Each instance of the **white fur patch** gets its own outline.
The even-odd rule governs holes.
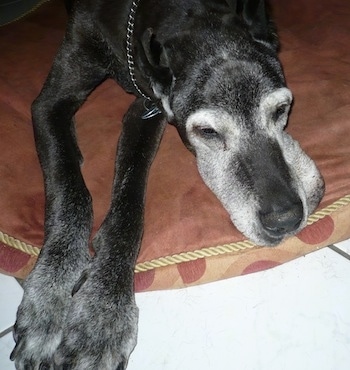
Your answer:
[[[159,85],[155,84],[153,84],[152,87],[152,89],[156,97],[161,100],[163,108],[167,116],[168,121],[172,121],[174,117],[174,114],[170,106],[169,99],[169,97],[161,92],[161,89]],[[175,81],[175,77],[173,77],[172,86],[174,85]]]
[[[273,111],[274,111],[279,107],[285,105],[289,107],[285,112],[283,119],[282,126],[284,127],[287,121],[289,110],[291,104],[293,99],[292,94],[290,90],[286,88],[280,88],[267,95],[261,99],[259,110],[260,112],[260,121],[266,128],[269,124],[269,119]]]
[[[209,128],[214,130],[229,142],[225,142],[226,145],[234,145],[238,143],[239,136],[241,131],[240,131],[234,118],[230,114],[223,110],[217,109],[201,109],[194,113],[189,116],[186,123],[186,129],[188,138],[191,143],[194,147],[198,146],[207,145],[207,143],[198,137],[194,132],[194,128],[200,128],[204,129]]]
[[[266,111],[267,110],[278,106],[282,104],[291,104],[293,98],[290,90],[286,88],[280,88],[265,96],[261,101],[260,107]]]

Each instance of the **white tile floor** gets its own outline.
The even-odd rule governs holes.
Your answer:
[[[136,295],[140,310],[139,343],[131,357],[128,370],[233,370],[349,370],[350,364],[350,260],[327,247],[307,256],[267,271],[183,290],[144,293]],[[0,275],[0,332],[13,324],[16,307],[21,297],[21,289],[15,280]],[[0,370],[12,370],[15,366],[7,359],[13,345],[11,333],[0,338]],[[350,240],[336,246],[350,255]]]

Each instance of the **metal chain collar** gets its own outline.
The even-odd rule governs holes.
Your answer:
[[[135,20],[135,16],[137,9],[140,0],[133,0],[128,18],[126,38],[126,52],[127,60],[129,75],[134,87],[139,94],[145,99],[144,104],[145,112],[142,116],[142,119],[148,119],[153,117],[161,113],[160,109],[157,106],[152,100],[151,98],[144,94],[138,85],[136,80],[135,73],[134,61],[133,52],[133,39]],[[151,104],[147,104],[148,101]]]

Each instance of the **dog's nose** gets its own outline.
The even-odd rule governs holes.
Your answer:
[[[282,206],[279,204],[270,204],[269,207],[265,207],[265,209],[260,210],[259,214],[261,223],[265,230],[270,234],[274,236],[279,237],[285,235],[294,231],[298,229],[302,220],[303,216],[303,207],[301,201],[291,203],[287,202]]]

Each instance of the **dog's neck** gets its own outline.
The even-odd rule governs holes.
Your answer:
[[[135,21],[135,17],[138,5],[141,0],[133,0],[130,10],[128,18],[127,26],[126,39],[126,52],[129,76],[135,89],[140,96],[144,98],[144,105],[145,111],[141,117],[144,119],[148,119],[153,117],[161,113],[161,111],[153,100],[142,91],[139,86],[136,79],[135,73],[133,49],[133,41]]]

